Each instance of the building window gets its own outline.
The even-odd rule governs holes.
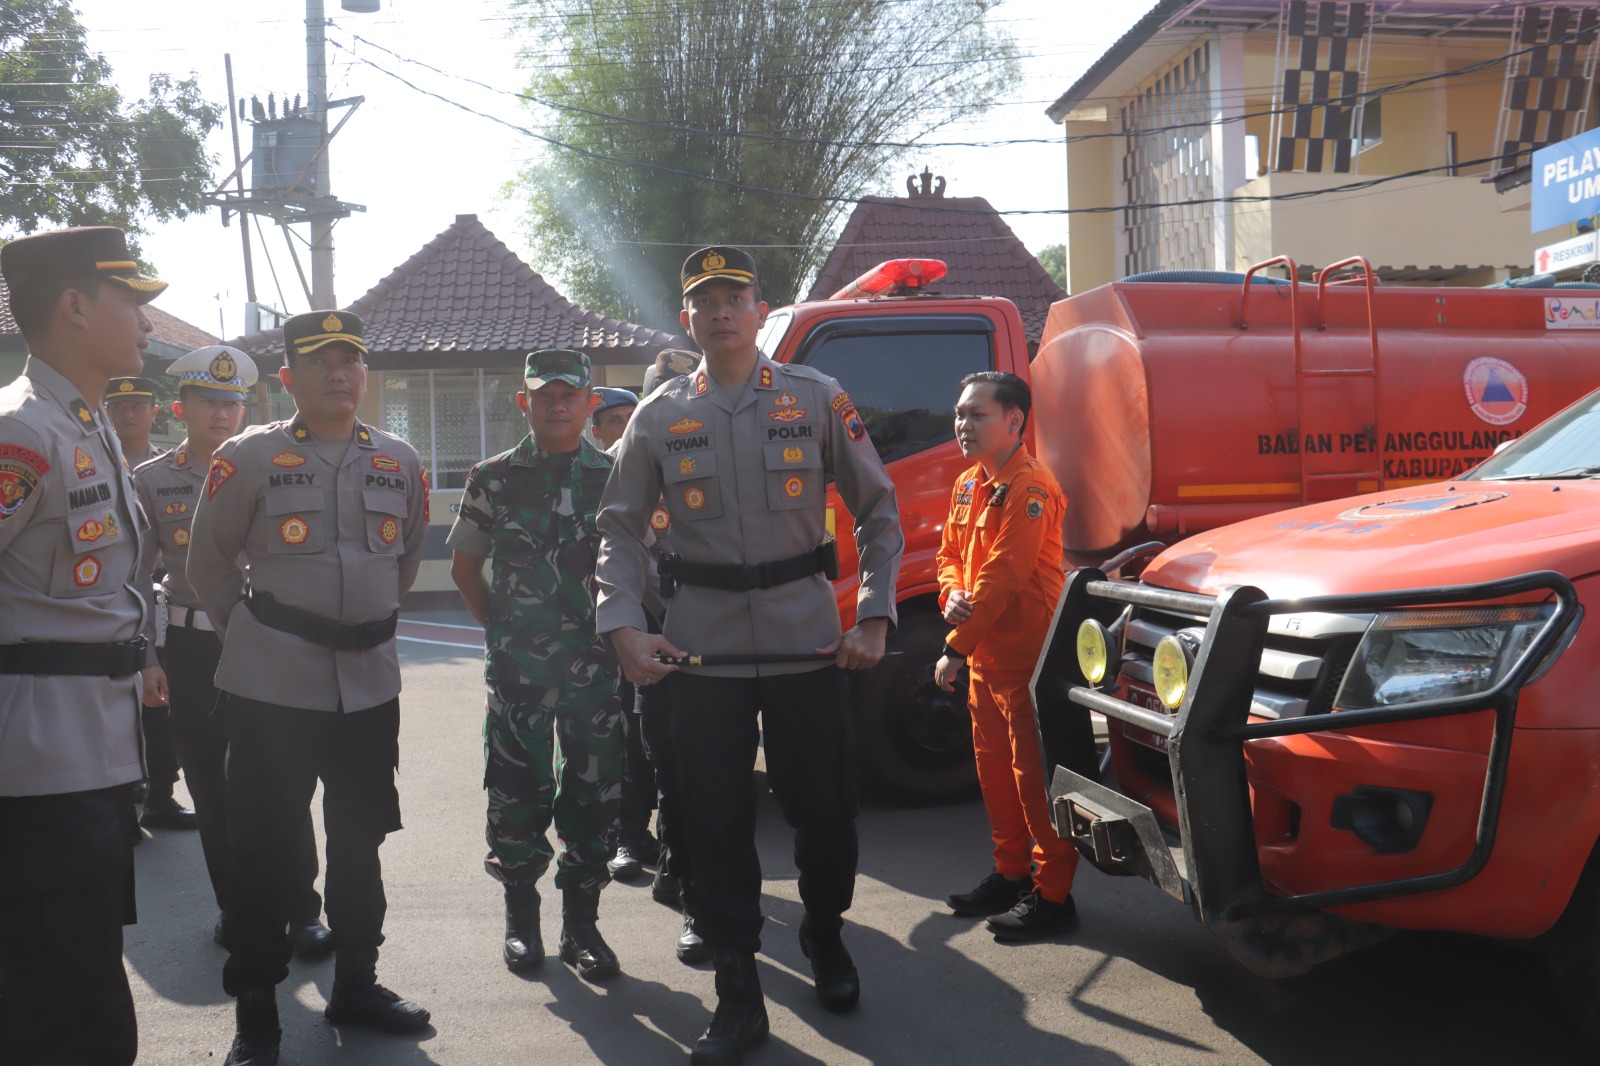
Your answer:
[[[383,428],[413,444],[428,467],[436,489],[463,488],[467,472],[479,461],[510,449],[527,434],[527,424],[514,400],[521,380],[516,372],[463,369],[384,374]]]

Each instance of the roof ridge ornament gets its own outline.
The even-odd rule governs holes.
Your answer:
[[[926,197],[937,198],[943,198],[946,186],[946,180],[942,175],[938,176],[933,175],[926,164],[923,171],[919,176],[914,174],[908,177],[906,184],[909,197],[914,198]],[[920,176],[920,191],[917,183]]]

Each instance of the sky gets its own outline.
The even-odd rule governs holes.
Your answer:
[[[504,194],[504,185],[545,148],[526,135],[423,95],[365,62],[377,63],[435,92],[517,125],[537,125],[518,101],[505,94],[525,88],[505,0],[382,0],[377,14],[340,11],[339,0],[327,0],[329,98],[366,97],[330,148],[331,192],[341,200],[366,206],[335,228],[335,287],[338,304],[349,304],[463,214],[476,214],[500,239],[559,288],[559,269],[530,256],[520,204]],[[979,149],[945,148],[914,154],[885,179],[876,194],[903,195],[906,176],[926,165],[947,179],[947,196],[984,196],[1000,211],[1064,208],[1066,197],[1065,154],[1059,130],[1044,111],[1151,3],[1092,0],[1000,0],[990,18],[1013,34],[1021,54],[1022,78],[994,109],[938,131],[935,141],[1034,139],[1043,142]],[[231,54],[236,95],[283,98],[306,92],[305,8],[302,0],[264,0],[248,5],[187,0],[133,6],[122,0],[75,0],[91,49],[105,56],[126,99],[143,96],[150,73],[195,74],[209,99],[227,101],[223,54]],[[179,221],[154,225],[141,241],[144,255],[172,285],[156,306],[208,331],[230,338],[242,331],[246,293],[238,218],[225,229],[216,208]],[[263,221],[264,239],[251,230],[258,300],[292,314],[308,308],[281,230]],[[1032,252],[1065,240],[1066,215],[1012,215],[1006,219]],[[232,143],[226,121],[207,144],[218,160],[217,181],[232,169]],[[356,35],[411,60],[437,67],[444,75],[401,61],[355,39]],[[248,154],[250,128],[241,124],[242,150]]]

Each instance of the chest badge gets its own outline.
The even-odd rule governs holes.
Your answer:
[[[675,435],[684,435],[696,432],[705,427],[704,423],[691,418],[685,417],[669,427],[668,432]]]
[[[670,515],[665,508],[658,507],[653,512],[650,519],[650,528],[658,533],[665,533],[670,527]]]
[[[784,485],[784,490],[786,495],[791,498],[796,498],[802,495],[804,488],[804,480],[797,476],[788,478]]]
[[[82,524],[76,532],[76,537],[79,541],[90,543],[97,541],[105,534],[105,527],[98,521],[90,519]]]
[[[291,451],[284,451],[270,459],[273,465],[287,468],[305,465],[307,461],[303,456]]]
[[[1037,500],[1029,500],[1026,509],[1026,514],[1029,519],[1036,519],[1042,516],[1043,512],[1043,505]]]
[[[687,489],[684,495],[684,501],[686,506],[691,510],[697,511],[704,508],[706,501],[705,492],[697,487]]]
[[[795,406],[800,400],[785,391],[773,401],[776,407],[788,407]]]
[[[808,413],[806,409],[800,408],[788,407],[769,413],[768,418],[783,423],[791,423],[806,417]]]
[[[306,522],[298,516],[292,516],[280,525],[280,534],[283,541],[288,544],[297,545],[304,543],[307,539],[309,534],[309,528]]]
[[[80,449],[75,449],[74,460],[74,467],[78,480],[85,480],[96,476],[96,470],[92,457]]]
[[[73,578],[75,586],[85,588],[93,586],[97,581],[101,571],[101,565],[97,558],[92,555],[88,555],[76,563],[73,569]]]
[[[380,527],[379,536],[384,544],[393,544],[399,535],[399,527],[397,522],[393,517],[384,519]]]
[[[697,471],[697,460],[692,457],[686,457],[679,460],[679,470],[680,474],[686,476],[695,474]]]
[[[399,461],[387,455],[380,455],[372,457],[371,464],[374,469],[386,472],[398,472],[401,467]]]
[[[786,447],[783,452],[783,459],[786,464],[798,464],[802,462],[804,457],[803,450],[799,447]]]
[[[174,545],[181,548],[185,547],[189,544],[191,535],[188,529],[180,526],[173,531],[172,538]]]
[[[167,515],[172,516],[185,514],[189,509],[186,503],[179,501],[173,501],[166,505],[164,510]]]

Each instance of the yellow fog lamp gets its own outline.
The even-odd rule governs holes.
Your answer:
[[[1190,634],[1168,634],[1157,643],[1152,658],[1153,681],[1156,693],[1163,705],[1172,710],[1177,710],[1182,704],[1187,693],[1190,673],[1198,643]]]
[[[1083,620],[1078,629],[1076,645],[1078,666],[1089,685],[1098,686],[1106,680],[1110,666],[1110,649],[1112,642],[1109,632],[1105,626],[1096,619],[1091,618]]]

